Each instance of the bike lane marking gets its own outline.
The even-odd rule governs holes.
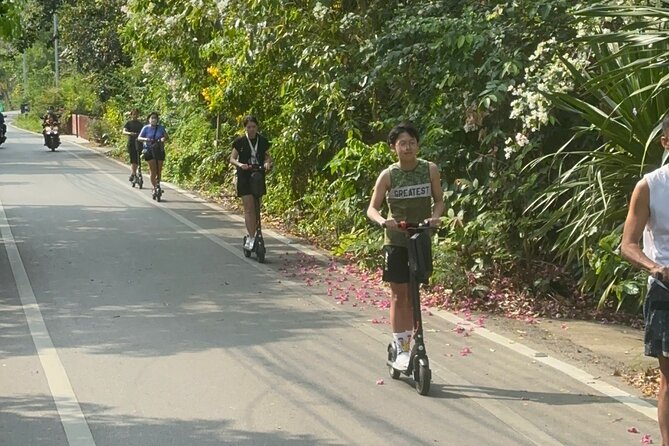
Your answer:
[[[614,386],[600,379],[577,367],[533,349],[482,327],[477,326],[449,312],[439,310],[432,313],[451,323],[466,328],[474,327],[473,333],[499,345],[508,348],[516,353],[546,365],[597,391],[598,392],[615,400],[657,422],[657,407],[644,400]]]
[[[6,251],[21,303],[32,338],[60,419],[70,446],[96,446],[93,437],[61,360],[50,336],[35,296],[13,235],[1,199],[0,201],[0,235]]]

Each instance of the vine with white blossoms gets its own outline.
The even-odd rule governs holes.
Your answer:
[[[632,173],[619,182],[609,168],[629,164],[629,154],[639,155],[638,147],[609,146],[611,122],[619,124],[628,107],[606,106],[600,121],[585,105],[614,101],[594,78],[608,67],[596,64],[607,45],[598,43],[601,35],[612,36],[639,17],[629,15],[577,13],[589,5],[566,0],[516,0],[489,2],[394,0],[383,2],[332,0],[289,2],[278,0],[116,0],[113,5],[122,21],[112,29],[86,27],[77,33],[80,42],[95,42],[99,33],[119,32],[130,65],[110,66],[98,82],[117,82],[112,95],[103,99],[108,124],[115,129],[130,104],[161,112],[174,137],[165,170],[172,180],[220,194],[232,195],[232,173],[227,162],[230,141],[241,129],[242,116],[253,113],[259,118],[262,132],[272,139],[275,165],[265,203],[268,213],[282,218],[286,225],[339,253],[349,253],[370,266],[379,265],[380,232],[365,219],[364,211],[376,175],[393,159],[382,143],[389,129],[400,120],[413,119],[421,130],[421,154],[440,166],[448,207],[446,226],[435,250],[435,280],[456,291],[450,298],[487,297],[500,291],[534,296],[526,312],[548,312],[555,297],[592,299],[593,309],[603,296],[618,304],[631,295],[640,296],[642,284],[615,252],[616,232],[624,217],[612,211],[612,202],[622,210]],[[633,139],[646,140],[654,127],[629,120]],[[640,96],[631,104],[648,123],[658,120]],[[640,88],[653,80],[631,73],[628,80]],[[74,1],[78,9],[98,7],[96,0]],[[583,195],[591,198],[585,209],[576,205]],[[640,1],[606,2],[621,7]],[[607,189],[598,195],[595,187],[606,182]],[[646,96],[660,97],[649,89]]]

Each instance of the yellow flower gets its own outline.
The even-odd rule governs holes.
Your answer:
[[[209,74],[213,77],[217,79],[220,75],[220,72],[218,68],[214,66],[210,66],[207,70]]]

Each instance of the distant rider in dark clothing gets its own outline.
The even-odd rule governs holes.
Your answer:
[[[127,145],[127,149],[131,164],[131,174],[129,178],[131,182],[135,179],[139,162],[139,153],[137,137],[144,126],[143,122],[139,120],[139,110],[135,108],[131,111],[130,116],[131,119],[125,123],[123,130],[123,134],[128,136]]]
[[[58,117],[51,107],[49,107],[46,114],[43,117],[43,121],[42,125],[44,129],[47,126],[52,126],[54,125],[59,126],[59,122]],[[44,146],[48,146],[47,140],[47,136],[45,131],[43,131],[44,141]]]
[[[5,118],[4,114],[0,113],[0,144],[2,141],[3,143],[6,138],[6,129]]]

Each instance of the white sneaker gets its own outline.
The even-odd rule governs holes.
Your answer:
[[[410,358],[410,356],[409,352],[400,352],[397,356],[395,360],[392,365],[394,369],[402,371],[406,371],[408,369]]]
[[[254,238],[249,236],[247,236],[245,245],[244,246],[245,249],[249,251],[251,251],[253,248],[254,242]]]

